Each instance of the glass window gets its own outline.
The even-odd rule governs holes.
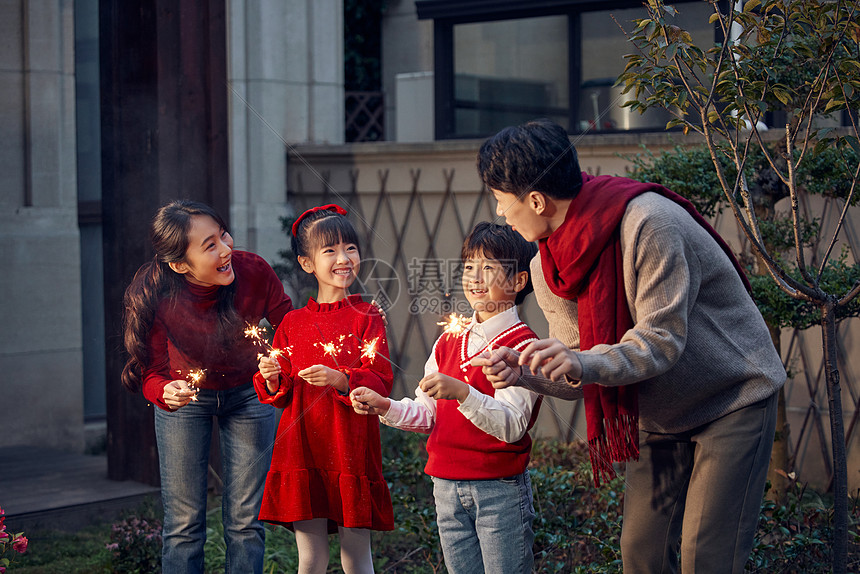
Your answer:
[[[581,131],[625,130],[656,128],[663,129],[671,117],[668,111],[660,109],[650,109],[644,115],[619,106],[632,97],[632,93],[622,94],[623,86],[613,87],[614,82],[624,69],[626,62],[624,58],[633,48],[626,40],[619,25],[629,32],[634,29],[634,20],[645,18],[647,14],[644,8],[586,12],[581,15],[581,75],[580,94],[577,117],[578,125],[572,127]],[[690,33],[695,43],[701,46],[710,46],[714,40],[714,26],[707,21],[714,10],[710,3],[697,2],[676,5],[677,14],[674,23]]]
[[[454,137],[479,137],[537,117],[548,117],[567,126],[570,106],[568,52],[568,16],[543,17],[463,24],[453,26],[454,82]]]

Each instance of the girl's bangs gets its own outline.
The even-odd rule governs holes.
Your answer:
[[[347,218],[335,216],[337,217],[326,217],[316,221],[309,234],[309,238],[312,244],[324,247],[335,245],[342,242],[355,244],[360,248],[357,232]]]

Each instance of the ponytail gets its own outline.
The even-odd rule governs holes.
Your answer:
[[[170,269],[168,264],[160,262],[156,259],[140,267],[125,292],[123,302],[124,309],[123,318],[124,343],[129,356],[121,376],[122,383],[130,392],[138,392],[142,386],[143,370],[148,363],[149,358],[148,347],[148,336],[153,324],[158,304],[162,298],[175,296],[181,286],[182,278]]]

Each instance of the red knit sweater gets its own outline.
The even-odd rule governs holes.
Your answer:
[[[165,410],[169,410],[162,399],[164,388],[172,380],[184,378],[191,370],[206,369],[205,379],[197,385],[202,388],[223,390],[250,383],[257,368],[257,347],[243,335],[244,325],[239,325],[234,340],[229,343],[219,343],[216,336],[217,315],[215,307],[219,287],[200,287],[185,281],[185,287],[175,299],[165,299],[160,302],[149,337],[148,346],[150,362],[144,372],[143,394],[149,401]],[[265,317],[272,325],[279,325],[286,313],[292,310],[292,302],[284,292],[282,284],[268,263],[257,255],[249,252],[233,251],[232,258],[236,287],[234,306],[243,321],[256,325]]]
[[[381,450],[378,418],[355,414],[348,396],[339,394],[334,387],[311,385],[296,375],[303,369],[319,363],[348,374],[350,390],[364,385],[385,396],[389,395],[393,382],[384,323],[376,307],[362,301],[360,295],[353,295],[336,303],[320,304],[311,299],[306,307],[291,312],[276,332],[272,346],[289,354],[289,361],[281,360],[282,372],[279,388],[273,396],[268,393],[265,380],[259,372],[254,375],[255,388],[261,401],[284,409],[275,442],[271,466],[266,481],[260,519],[290,527],[294,521],[328,517],[330,532],[336,532],[336,526],[382,530],[393,530],[393,512],[390,495],[381,470]],[[365,345],[375,341],[375,358],[364,352]],[[333,350],[327,352],[323,344],[333,344]]]
[[[532,438],[527,433],[516,443],[507,443],[496,438],[479,429],[458,410],[459,404],[457,400],[436,400],[436,422],[427,442],[428,460],[424,471],[431,476],[453,480],[479,480],[505,478],[523,473],[528,464]],[[480,367],[471,366],[470,361],[474,356],[468,356],[468,331],[458,336],[450,334],[443,335],[437,343],[435,354],[440,373],[465,381],[479,391],[490,396],[495,396],[495,388],[487,380]],[[505,346],[518,351],[538,337],[525,323],[519,322],[490,341],[491,348]],[[539,401],[533,410],[528,429],[532,427],[538,415],[540,405]]]

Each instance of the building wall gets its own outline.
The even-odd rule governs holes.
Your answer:
[[[80,241],[77,220],[73,0],[48,0],[40,2],[0,2],[0,123],[4,132],[0,143],[0,242],[4,247],[0,252],[0,391],[2,398],[3,445],[44,444],[75,450],[83,449],[83,399]]]
[[[343,2],[339,0],[305,0],[267,1],[228,0],[228,89],[230,124],[231,229],[238,247],[251,250],[271,261],[283,247],[278,216],[287,214],[286,173],[285,155],[292,146],[308,142],[338,144],[344,142]]]

